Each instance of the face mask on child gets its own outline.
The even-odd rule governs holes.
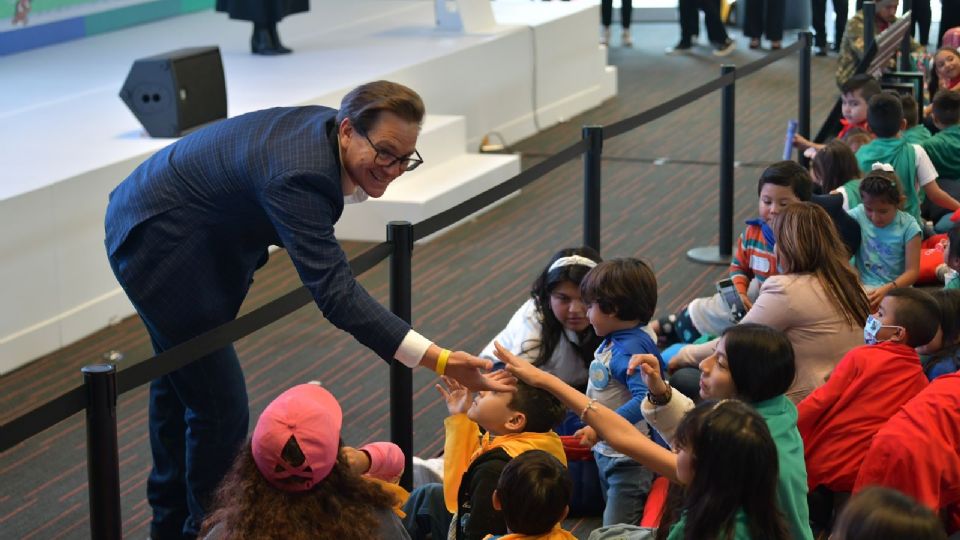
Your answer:
[[[888,339],[882,341],[877,339],[877,335],[882,328],[903,328],[898,326],[883,325],[881,321],[872,315],[869,314],[864,328],[864,340],[867,345],[874,345],[883,342],[890,340]]]

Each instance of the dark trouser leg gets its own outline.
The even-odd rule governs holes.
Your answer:
[[[922,46],[927,46],[929,42],[929,35],[932,19],[930,0],[913,0],[912,6],[913,22],[918,28],[917,40]]]
[[[169,375],[172,385],[184,403],[186,410],[185,418],[187,427],[186,446],[186,470],[187,500],[190,516],[185,527],[185,533],[197,534],[216,488],[229,469],[246,440],[249,421],[248,401],[243,373],[234,349],[230,345]]]
[[[775,41],[781,41],[783,38],[783,32],[785,12],[785,0],[766,0],[766,16],[765,33],[768,40]]]
[[[764,9],[764,5],[763,0],[745,0],[745,14],[743,27],[744,33],[747,37],[758,39],[762,36],[763,31]]]
[[[604,27],[609,27],[612,22],[612,0],[601,0],[601,22]]]
[[[848,0],[833,0],[834,9],[836,18],[835,23],[835,28],[834,49],[838,50],[844,34],[848,18]]]
[[[812,24],[815,34],[815,46],[819,48],[826,48],[827,40],[825,19],[826,17],[826,4],[827,0],[811,0],[812,14]]]
[[[704,13],[705,23],[709,41],[715,44],[726,43],[728,36],[720,16],[719,3],[715,0],[699,0],[699,7]]]
[[[157,540],[181,538],[184,526],[190,514],[186,497],[187,490],[186,486],[185,441],[186,425],[183,420],[185,411],[182,404],[170,385],[166,376],[151,382],[149,402],[149,434],[153,464],[147,483],[147,499],[153,511],[153,518],[151,524],[151,538]]]
[[[631,24],[632,16],[632,0],[621,0],[621,24],[624,29],[629,29]]]
[[[678,5],[681,34],[681,42],[686,44],[691,42],[693,35],[699,34],[699,19],[697,7],[698,0],[679,0]]]
[[[234,349],[230,345],[152,382],[150,395],[149,418],[150,439],[154,466],[148,479],[147,493],[154,515],[150,530],[158,538],[195,538],[217,486],[226,473],[246,438],[249,419],[247,396],[243,374]],[[158,353],[174,344],[156,333],[156,327],[142,314]]]

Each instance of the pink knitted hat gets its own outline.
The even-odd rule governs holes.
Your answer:
[[[269,483],[280,490],[295,492],[308,490],[324,479],[332,469],[338,457],[342,417],[342,411],[334,396],[318,384],[302,384],[287,390],[270,403],[258,419],[251,442],[253,457],[260,472]],[[293,466],[281,457],[282,452],[291,437],[295,437],[297,443],[306,459],[300,466]],[[304,478],[306,482],[283,482],[290,477]]]

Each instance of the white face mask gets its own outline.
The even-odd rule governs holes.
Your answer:
[[[344,204],[352,204],[361,203],[367,200],[369,196],[361,187],[357,186],[354,190],[352,194],[344,196]]]
[[[877,337],[878,332],[883,328],[903,328],[899,326],[889,325],[883,325],[881,320],[869,314],[864,329],[864,340],[867,345],[873,345],[887,341],[891,338],[884,340],[879,340]]]

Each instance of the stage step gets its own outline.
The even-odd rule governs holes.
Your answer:
[[[423,168],[437,164],[443,163],[462,154],[467,151],[466,134],[466,121],[464,116],[454,115],[436,115],[426,114],[417,143],[417,149],[424,160]],[[403,175],[395,181],[394,185],[407,179],[409,175]]]
[[[405,174],[391,185],[382,198],[369,200],[361,204],[348,205],[336,226],[336,237],[341,240],[373,241],[378,242],[385,240],[386,224],[391,221],[403,220],[415,223],[437,214],[497,185],[520,172],[520,159],[518,155],[495,154],[463,154],[446,161]]]

